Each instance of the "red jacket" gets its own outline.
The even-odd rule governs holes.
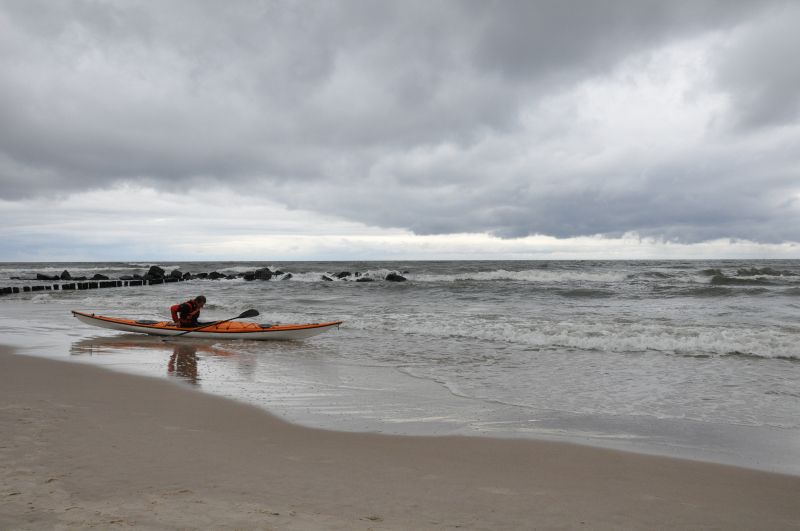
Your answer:
[[[180,304],[173,305],[170,309],[173,321],[178,323],[182,326],[189,326],[197,322],[201,308],[199,304],[193,300],[190,300]]]

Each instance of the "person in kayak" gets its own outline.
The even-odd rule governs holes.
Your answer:
[[[178,326],[186,328],[196,327],[202,325],[198,320],[201,310],[206,302],[206,298],[202,295],[197,297],[186,302],[174,305],[170,308],[172,319]]]

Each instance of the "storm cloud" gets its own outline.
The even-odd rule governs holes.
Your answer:
[[[486,233],[506,238],[540,234],[563,238],[598,234],[614,237],[629,233],[687,243],[733,237],[762,242],[800,241],[800,72],[792,56],[799,47],[800,6],[786,1],[662,1],[256,2],[8,1],[0,1],[0,198],[12,201],[133,184],[167,192],[217,188],[371,226],[407,229],[417,234]]]

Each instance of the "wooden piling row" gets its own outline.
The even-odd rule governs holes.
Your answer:
[[[183,281],[183,279],[171,278],[159,278],[157,279],[123,280],[89,281],[81,282],[71,282],[60,284],[55,284],[24,286],[17,286],[0,288],[0,296],[22,293],[48,291],[66,291],[96,289],[107,288],[140,286],[153,285]]]

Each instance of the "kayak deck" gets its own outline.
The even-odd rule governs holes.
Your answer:
[[[340,325],[343,321],[335,321],[323,323],[291,324],[260,324],[247,322],[231,321],[210,325],[201,329],[180,327],[169,321],[138,320],[103,316],[81,312],[72,310],[72,314],[82,322],[94,326],[122,331],[161,336],[176,336],[200,338],[223,339],[284,340],[304,339],[321,333]]]

